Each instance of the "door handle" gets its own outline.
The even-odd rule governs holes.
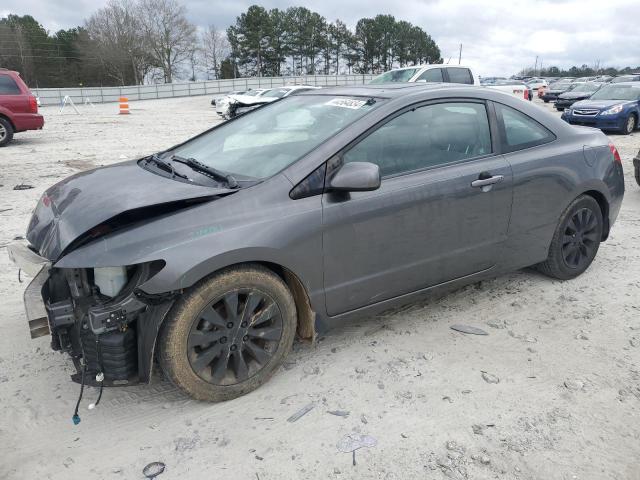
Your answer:
[[[495,184],[503,181],[504,177],[503,175],[494,175],[496,176],[491,176],[484,178],[480,178],[472,182],[471,186],[475,188],[479,188]]]

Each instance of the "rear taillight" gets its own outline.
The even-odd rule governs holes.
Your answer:
[[[36,97],[32,96],[30,96],[29,99],[29,103],[30,113],[38,113],[38,108],[37,101]]]
[[[622,163],[620,155],[617,149],[613,143],[609,143],[609,148],[613,157],[614,161],[621,164]]]

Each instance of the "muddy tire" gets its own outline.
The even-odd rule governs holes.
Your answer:
[[[537,266],[538,270],[551,277],[563,280],[571,279],[580,275],[589,267],[596,255],[601,241],[603,229],[603,217],[599,204],[591,196],[581,195],[572,202],[563,213],[560,218],[550,246],[547,260]]]
[[[250,392],[265,383],[275,372],[291,349],[296,331],[297,315],[293,297],[282,279],[266,268],[256,265],[228,268],[203,280],[184,293],[172,308],[160,332],[158,357],[161,368],[170,381],[195,399],[214,402],[232,399]]]
[[[6,145],[12,140],[14,131],[12,126],[10,122],[4,118],[0,117],[0,148]]]

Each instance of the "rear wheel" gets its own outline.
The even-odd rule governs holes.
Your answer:
[[[176,303],[162,328],[159,340],[159,362],[166,376],[177,386],[196,399],[210,401],[228,400],[245,394],[257,388],[269,379],[291,349],[296,329],[296,311],[294,301],[287,287],[279,277],[269,270],[259,266],[229,268],[203,281],[189,291]]]
[[[640,185],[640,167],[636,166],[634,166],[634,170],[635,178],[637,184]]]
[[[7,145],[12,139],[14,131],[12,126],[10,122],[4,118],[0,117],[0,147]]]
[[[539,270],[549,276],[564,280],[574,278],[580,275],[589,267],[596,255],[601,241],[603,229],[603,216],[599,205],[591,196],[583,195],[573,201],[561,216],[549,249],[548,257],[546,261],[538,265]]]
[[[623,131],[624,134],[630,134],[635,130],[637,122],[635,115],[631,114],[628,118],[625,124]]]

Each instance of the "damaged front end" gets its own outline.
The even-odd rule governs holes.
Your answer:
[[[78,371],[71,378],[80,384],[83,372],[85,376],[84,384],[93,385],[101,383],[105,386],[126,385],[148,381],[151,373],[154,345],[159,327],[173,302],[171,295],[149,296],[138,288],[165,267],[162,260],[135,265],[95,268],[56,268],[46,259],[41,257],[24,242],[15,242],[8,246],[9,256],[23,272],[34,277],[24,293],[25,308],[32,338],[50,334],[52,349],[69,353]]]

